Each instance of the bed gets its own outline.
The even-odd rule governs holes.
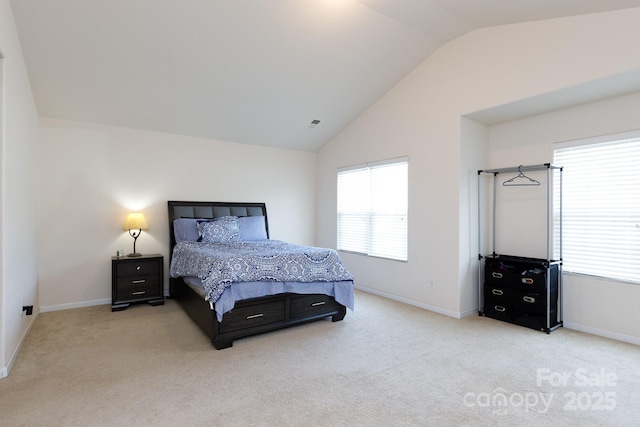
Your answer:
[[[281,276],[283,270],[299,270],[295,267],[280,266],[279,256],[271,256],[269,251],[280,250],[281,246],[290,244],[269,239],[269,234],[266,205],[262,203],[240,203],[168,201],[168,212],[170,236],[170,297],[176,300],[190,317],[205,333],[217,350],[231,347],[234,340],[329,317],[334,323],[345,318],[347,308],[353,309],[353,279],[342,263],[336,251],[319,248],[307,248],[305,257],[314,256],[315,249],[322,258],[312,276]],[[245,261],[222,260],[228,245],[256,252],[266,248],[259,267],[247,267]],[[238,224],[239,230],[232,243],[218,245],[219,238],[227,239],[227,220]],[[196,257],[190,252],[204,252]],[[247,268],[236,269],[241,264]],[[236,236],[242,243],[236,243]]]

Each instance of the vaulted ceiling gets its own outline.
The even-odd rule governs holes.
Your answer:
[[[477,28],[528,21],[608,11],[640,6],[639,0],[226,0],[11,0],[12,8],[40,116],[119,126],[251,144],[313,151],[322,146],[444,43]],[[309,125],[315,120],[321,121],[314,127]]]

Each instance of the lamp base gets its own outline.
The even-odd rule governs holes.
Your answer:
[[[126,256],[128,257],[139,257],[143,255],[140,253],[131,253]]]

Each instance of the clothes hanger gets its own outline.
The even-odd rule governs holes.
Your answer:
[[[516,176],[503,182],[503,186],[539,186],[540,182],[527,176],[521,170],[522,166],[521,164],[518,168],[519,174]],[[524,179],[526,181],[520,181]]]

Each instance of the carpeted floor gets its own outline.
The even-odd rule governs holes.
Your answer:
[[[320,321],[234,342],[234,347],[217,352],[172,299],[163,306],[138,305],[113,314],[108,305],[40,314],[8,378],[0,380],[0,426],[117,426],[126,425],[153,426],[255,425],[346,426],[408,425],[435,426],[639,425],[640,411],[640,347],[561,328],[550,335],[490,319],[474,316],[457,320],[358,291],[355,312],[349,312],[343,322]]]

